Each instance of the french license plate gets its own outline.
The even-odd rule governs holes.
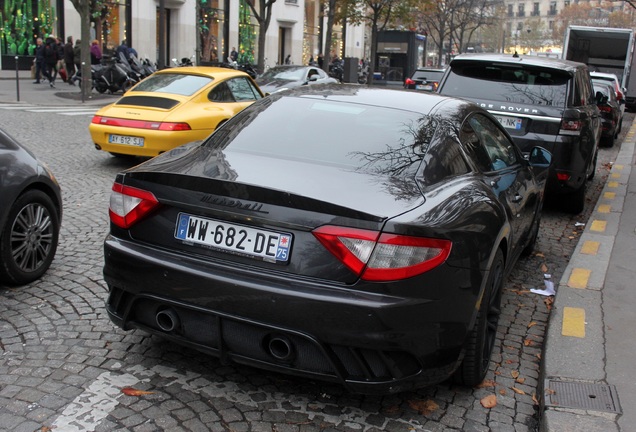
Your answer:
[[[509,129],[520,130],[522,126],[522,120],[523,119],[519,118],[500,116],[495,116],[495,117],[504,127],[505,128]]]
[[[416,85],[416,88],[417,90],[432,91],[433,89],[432,85],[428,84],[429,85],[419,84],[421,85]]]
[[[223,222],[216,220],[199,217],[184,213],[179,213],[177,220],[174,237],[183,241],[223,250],[229,252],[258,258],[272,262],[288,262],[289,254],[293,237],[289,234],[276,232]]]
[[[110,134],[109,137],[109,143],[128,145],[143,147],[144,143],[144,138],[138,137],[129,136],[125,136]]]

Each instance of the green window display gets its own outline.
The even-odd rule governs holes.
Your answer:
[[[0,0],[0,54],[5,55],[34,55],[37,37],[45,37],[53,32],[55,20],[55,9],[49,0]]]

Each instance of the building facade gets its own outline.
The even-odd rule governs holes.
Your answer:
[[[98,39],[105,53],[113,50],[124,40],[137,51],[140,57],[158,61],[160,46],[164,49],[164,57],[169,64],[170,59],[191,58],[197,62],[226,62],[233,46],[239,53],[239,62],[256,63],[258,46],[258,22],[247,0],[100,0],[100,6],[91,25],[91,39]],[[70,0],[0,0],[0,50],[3,62],[2,69],[17,56],[32,61],[36,38],[54,35],[63,37],[72,36],[76,39],[80,37],[80,18]],[[281,64],[289,54],[293,64],[305,63],[327,49],[323,46],[325,21],[319,0],[279,0],[272,5],[272,18],[267,30],[265,46],[266,67]],[[339,57],[351,57],[366,58],[368,51],[364,26],[348,26],[334,29],[331,52]]]

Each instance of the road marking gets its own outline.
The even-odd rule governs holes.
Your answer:
[[[616,195],[616,193],[614,192],[605,192],[604,195],[605,198],[608,199],[614,199]]]
[[[57,112],[74,111],[85,111],[83,112],[89,111],[94,112],[98,110],[98,108],[87,108],[65,107],[56,107],[54,108],[39,108],[27,109],[24,111],[39,113]]]
[[[607,204],[601,204],[600,206],[599,204],[598,211],[600,213],[609,213],[611,210],[611,206]]]
[[[590,255],[595,255],[598,253],[600,246],[600,242],[594,241],[585,241],[581,249],[581,253],[583,254]]]
[[[562,334],[564,336],[568,336],[581,338],[585,338],[585,310],[581,308],[564,307],[563,311]]]
[[[619,173],[612,173],[611,176],[613,178],[620,178],[621,174]]]
[[[582,268],[573,268],[572,272],[568,281],[568,286],[574,288],[579,288],[583,289],[587,287],[590,275],[591,275],[591,270]]]
[[[49,107],[33,105],[25,105],[15,104],[8,105],[0,104],[0,109],[7,110],[19,110],[36,113],[55,113],[61,115],[71,116],[86,115],[93,115],[102,107],[86,106],[88,107],[76,106],[63,106]]]
[[[110,372],[104,372],[93,381],[89,387],[64,409],[63,413],[53,422],[51,429],[67,432],[72,432],[93,431],[108,414],[118,405],[117,398],[122,395],[121,388],[132,386],[140,382],[135,376],[128,374],[117,375]]]
[[[615,188],[618,187],[618,182],[616,181],[609,181],[607,184],[607,186],[611,188]]]
[[[596,232],[603,232],[605,231],[607,226],[607,222],[605,221],[598,220],[594,220],[590,226],[590,230]]]

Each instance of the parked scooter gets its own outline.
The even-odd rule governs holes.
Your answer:
[[[111,93],[115,93],[119,91],[126,92],[136,82],[130,77],[128,72],[122,64],[113,58],[104,56],[102,59],[102,67],[94,72],[93,87],[100,93],[104,93],[107,91]]]

